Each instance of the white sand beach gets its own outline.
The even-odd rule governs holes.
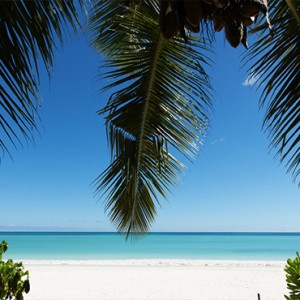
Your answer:
[[[189,260],[154,260],[78,261],[44,261],[24,261],[24,265],[30,272],[31,292],[25,296],[25,300],[115,300],[140,300],[144,299],[151,300],[183,300],[187,299],[222,300],[228,299],[233,300],[258,300],[257,294],[260,293],[261,300],[282,300],[287,293],[284,270],[285,262],[273,261],[211,261]]]

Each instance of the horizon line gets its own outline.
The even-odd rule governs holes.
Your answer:
[[[298,231],[152,231],[154,232],[138,233],[132,233],[135,234],[139,234],[143,235],[152,234],[164,233],[169,234],[300,234],[300,232]],[[68,231],[62,230],[57,231],[53,230],[0,230],[0,234],[3,233],[79,233],[102,234],[118,234],[122,235],[126,234],[125,232],[109,231],[99,231],[93,230],[95,231],[75,230],[66,230]]]

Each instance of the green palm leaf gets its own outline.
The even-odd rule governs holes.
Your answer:
[[[39,95],[38,91],[39,79],[38,65],[40,57],[48,73],[53,63],[53,52],[56,48],[57,42],[62,43],[63,32],[62,25],[69,23],[76,30],[78,20],[74,1],[50,0],[48,1],[0,1],[0,34],[1,38],[0,45],[0,104],[1,108],[0,125],[0,149],[3,153],[9,153],[9,148],[12,144],[16,147],[18,143],[22,144],[22,136],[30,140],[32,139],[32,129],[36,128],[36,123],[38,114],[37,110],[39,102]],[[80,0],[79,6],[83,5],[81,0]]]
[[[106,196],[106,208],[112,221],[121,232],[132,233],[146,233],[154,220],[160,197],[166,198],[166,193],[177,182],[178,176],[182,171],[183,164],[170,152],[176,149],[182,156],[193,157],[197,153],[201,137],[205,134],[208,124],[207,110],[209,109],[211,88],[208,76],[202,66],[208,62],[208,58],[200,54],[208,50],[205,43],[192,37],[188,46],[178,36],[172,40],[165,40],[160,32],[158,24],[158,1],[143,1],[141,5],[127,9],[113,1],[105,1],[98,4],[95,9],[95,15],[91,23],[91,28],[94,32],[93,43],[105,56],[107,60],[106,79],[112,81],[104,89],[116,90],[111,96],[107,104],[99,113],[106,115],[106,125],[112,160],[107,169],[95,180],[96,192]]]
[[[264,128],[269,133],[271,141],[270,148],[276,148],[281,162],[285,161],[288,172],[292,172],[295,181],[300,173],[300,66],[300,26],[294,14],[290,9],[286,1],[270,1],[270,17],[273,27],[273,39],[271,39],[266,25],[262,24],[262,19],[260,25],[253,29],[254,32],[260,34],[257,40],[250,49],[248,60],[252,63],[250,70],[253,74],[259,75],[259,84],[263,89],[261,100],[261,106],[266,106],[266,113],[264,121]],[[292,1],[299,7],[300,1]]]

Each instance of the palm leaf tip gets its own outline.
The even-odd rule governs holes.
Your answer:
[[[247,61],[252,63],[251,69],[255,74],[259,74],[258,84],[263,90],[261,98],[261,106],[265,106],[266,110],[263,126],[270,139],[270,149],[278,149],[275,157],[279,157],[280,161],[286,164],[287,171],[292,174],[294,180],[297,181],[300,173],[300,129],[299,125],[300,121],[300,69],[298,59],[300,56],[300,36],[299,25],[293,14],[285,1],[272,1],[270,4],[270,16],[273,26],[273,39],[270,40],[267,29],[267,25],[262,22],[262,20],[258,20],[258,25],[253,30],[253,32],[259,32],[260,36],[256,43],[253,44],[249,50]]]
[[[79,25],[79,21],[74,1],[51,0],[53,1],[0,1],[0,33],[1,37],[0,46],[0,55],[1,67],[0,71],[1,81],[0,91],[1,109],[0,133],[2,142],[0,146],[2,153],[8,153],[11,146],[17,147],[18,144],[22,144],[23,139],[32,141],[32,132],[37,126],[38,115],[39,95],[38,87],[39,83],[39,61],[41,61],[49,72],[53,62],[53,55],[55,47],[55,40],[58,39],[62,44],[63,34],[63,28],[65,24],[70,24],[75,31]],[[79,0],[78,5],[83,8],[83,1]]]
[[[153,224],[156,214],[156,204],[160,205],[158,197],[158,193],[164,197],[166,196],[162,186],[166,185],[164,181],[169,181],[172,176],[176,176],[171,168],[164,163],[162,156],[168,154],[162,147],[161,142],[153,141],[148,141],[147,145],[148,149],[147,154],[140,167],[139,176],[135,176],[137,162],[136,141],[129,139],[123,139],[123,141],[119,141],[118,146],[119,144],[124,151],[118,151],[112,163],[99,177],[95,182],[96,193],[102,193],[107,194],[105,206],[109,216],[120,232],[125,232],[127,238],[138,233],[146,233],[149,227]],[[169,160],[175,160],[170,156]],[[151,155],[148,154],[151,150]]]

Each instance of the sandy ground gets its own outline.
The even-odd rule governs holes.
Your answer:
[[[97,299],[102,300],[140,300],[145,299],[154,300],[183,300],[187,299],[220,300],[241,300],[245,299],[258,300],[258,292],[262,300],[282,300],[287,292],[286,288],[284,268],[285,262],[247,261],[223,261],[167,260],[123,260],[121,261],[24,261],[25,266],[30,272],[31,292],[25,296],[25,300],[80,300],[84,299],[91,300]]]

